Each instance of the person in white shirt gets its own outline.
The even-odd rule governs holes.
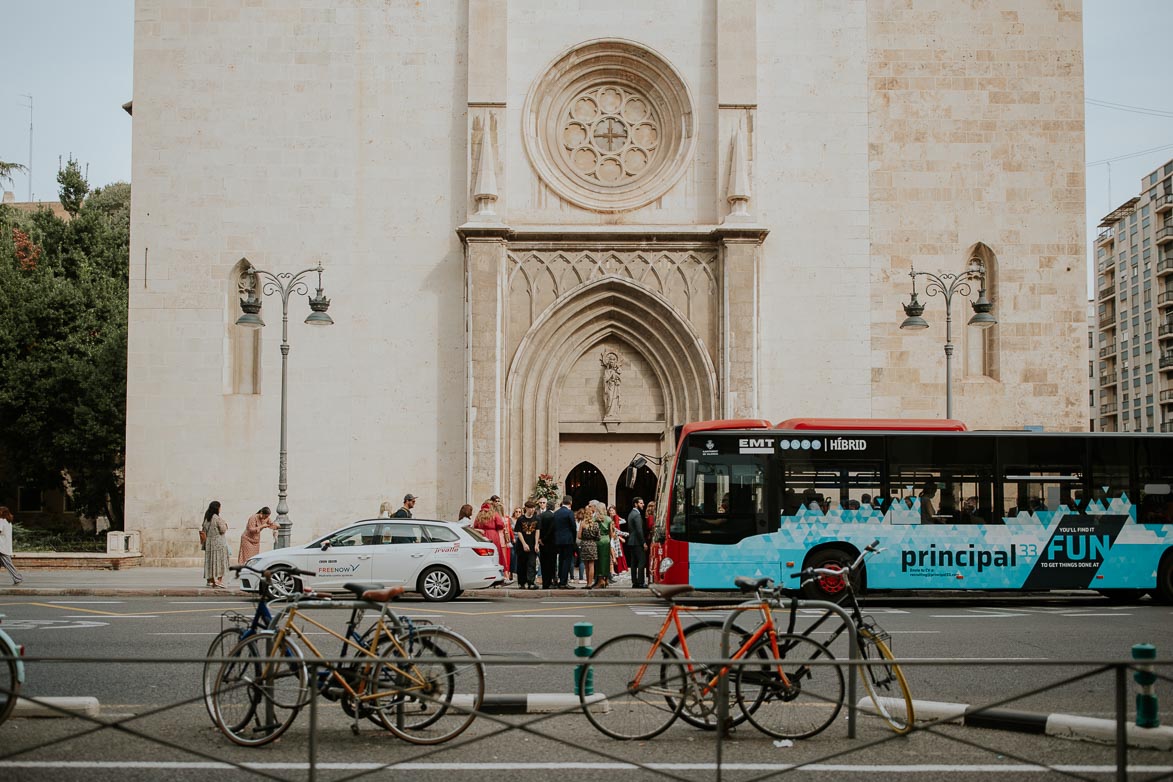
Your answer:
[[[10,510],[5,506],[0,506],[0,564],[10,575],[13,579],[13,584],[18,585],[23,581],[23,577],[15,567],[13,563],[13,525],[13,516]]]

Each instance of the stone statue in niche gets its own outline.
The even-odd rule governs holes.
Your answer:
[[[603,368],[603,387],[604,419],[617,418],[621,408],[620,387],[622,381],[621,372],[620,358],[617,352],[609,350],[605,350],[601,353],[600,362]]]

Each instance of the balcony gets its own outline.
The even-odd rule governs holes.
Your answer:
[[[1173,432],[1173,421],[1168,422],[1162,422],[1160,425],[1160,432],[1165,433]]]
[[[1158,214],[1168,211],[1173,210],[1173,191],[1167,191],[1155,197],[1152,201],[1154,212]]]
[[[1108,415],[1115,414],[1118,408],[1117,403],[1113,402],[1112,403],[1102,404],[1100,408],[1101,415]]]
[[[1159,398],[1159,402],[1163,404],[1173,404],[1173,389],[1168,389],[1160,392]]]
[[[1109,257],[1101,260],[1098,265],[1097,270],[1101,273],[1106,273],[1114,269],[1115,263],[1115,258]]]
[[[1099,377],[1099,386],[1102,387],[1115,385],[1117,381],[1115,373],[1104,374]]]
[[[1169,337],[1173,337],[1173,324],[1166,323],[1161,325],[1158,330],[1158,337],[1162,339]]]
[[[1165,354],[1160,357],[1159,362],[1159,368],[1162,370],[1173,368],[1173,354]]]
[[[1164,256],[1159,261],[1156,268],[1156,273],[1158,277],[1167,274],[1173,273],[1173,256]]]
[[[1116,325],[1116,315],[1114,311],[1111,312],[1099,314],[1098,323],[1099,328],[1103,328]],[[1173,304],[1173,290],[1169,294],[1171,298],[1170,304]]]
[[[1096,242],[1098,244],[1105,244],[1113,242],[1115,238],[1114,228],[1108,227],[1103,230],[1097,235]]]
[[[1113,343],[1101,348],[1100,347],[1098,354],[1099,358],[1104,358],[1115,355],[1116,351],[1115,343]]]
[[[1157,307],[1173,305],[1173,290],[1169,290],[1159,293],[1157,299]]]
[[[1099,291],[1098,298],[1100,299],[1104,299],[1113,297],[1116,293],[1116,289],[1114,285],[1110,285],[1107,287],[1103,288]]]
[[[1173,243],[1173,224],[1167,224],[1157,230],[1155,237],[1155,243],[1159,246],[1171,243]]]

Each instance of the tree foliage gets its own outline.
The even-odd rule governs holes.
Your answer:
[[[77,198],[72,219],[60,219],[47,209],[28,214],[0,204],[0,445],[9,466],[7,493],[19,485],[62,489],[71,494],[77,512],[91,516],[106,515],[117,529],[123,522],[123,462],[125,446],[125,418],[130,186],[118,183],[88,194],[88,186],[73,160],[62,173],[77,172],[80,183],[72,175],[60,176],[62,201],[68,210]]]
[[[65,167],[58,172],[57,177],[60,201],[67,212],[72,216],[76,217],[90,188],[75,159],[70,156]]]
[[[12,177],[14,173],[26,171],[25,166],[19,164],[0,161],[0,183],[6,182],[12,184]]]

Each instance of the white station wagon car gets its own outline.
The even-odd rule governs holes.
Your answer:
[[[388,586],[404,586],[407,590],[419,592],[429,601],[450,601],[467,589],[483,589],[504,581],[496,547],[475,529],[447,522],[415,519],[372,519],[357,522],[302,546],[274,550],[250,559],[247,566],[261,571],[283,565],[315,573],[314,577],[275,573],[271,582],[274,593],[301,591],[303,585],[322,591],[341,590],[346,582],[376,582]],[[244,591],[258,591],[258,574],[242,569],[240,575]]]

